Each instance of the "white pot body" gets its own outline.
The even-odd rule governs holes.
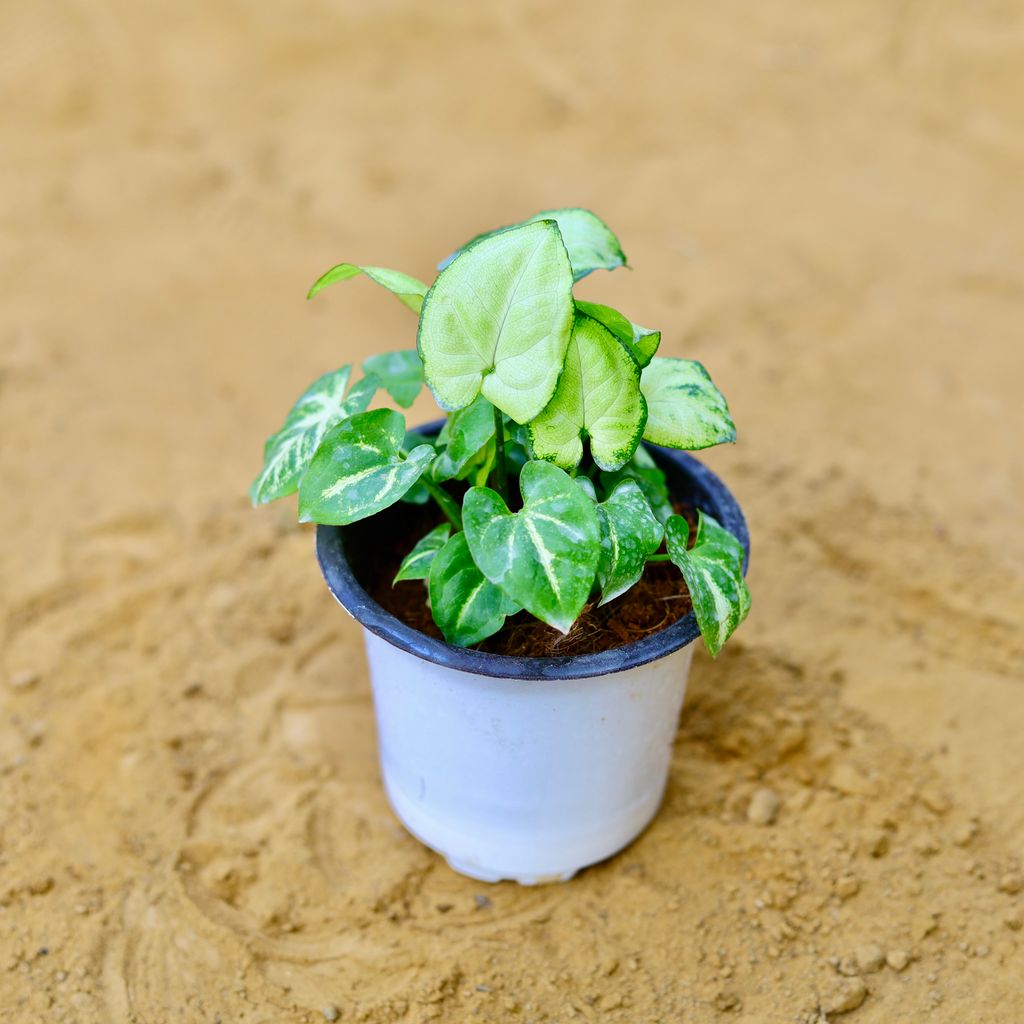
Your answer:
[[[527,885],[567,879],[580,869],[614,854],[634,839],[654,817],[663,796],[673,742],[693,651],[692,643],[660,659],[624,671],[580,679],[521,680],[474,674],[427,661],[364,631],[376,707],[381,768],[387,793],[397,815],[412,834],[445,857],[455,871],[488,882],[510,879]]]

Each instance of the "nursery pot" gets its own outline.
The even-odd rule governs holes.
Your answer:
[[[363,626],[376,712],[381,770],[386,791],[395,813],[414,836],[445,857],[455,871],[489,883],[509,878],[525,885],[562,880],[627,846],[653,819],[665,791],[672,745],[698,629],[693,612],[659,632],[622,647],[580,656],[521,658],[456,647],[415,630],[385,610],[370,597],[358,579],[361,552],[373,550],[372,534],[381,527],[365,522],[346,527],[318,526],[317,555],[326,583],[340,604]],[[648,446],[676,499],[709,513],[740,539],[749,555],[749,536],[740,508],[721,480],[689,454]]]

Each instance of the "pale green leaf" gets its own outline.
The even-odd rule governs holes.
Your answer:
[[[576,300],[577,309],[599,321],[612,332],[633,356],[642,368],[647,366],[655,354],[660,344],[661,332],[634,324],[618,311],[606,305]]]
[[[648,417],[643,439],[666,447],[689,450],[696,450],[735,440],[736,432],[725,399],[715,386],[701,363],[684,359],[655,357],[642,373],[641,388],[647,401]]]
[[[449,643],[466,646],[477,643],[498,631],[504,624],[506,617],[520,610],[519,606],[498,588],[483,576],[472,557],[464,533],[458,533],[450,538],[434,556],[430,566],[428,587],[433,618]]]
[[[589,477],[582,475],[573,478],[575,482],[586,495],[593,501],[597,502],[597,495],[594,483]]]
[[[421,390],[423,382],[423,371],[422,364],[417,352],[412,349],[407,349],[371,356],[362,363],[364,373],[377,379],[380,385],[400,407],[408,408],[412,405]]]
[[[647,558],[658,550],[664,534],[662,525],[655,516],[645,496],[635,480],[625,479],[619,483],[606,501],[596,506],[601,527],[601,556],[597,571],[597,582],[602,592],[601,605],[611,601],[631,588],[642,576]]]
[[[537,458],[550,461],[567,470],[576,469],[583,455],[583,440],[589,436],[592,456],[597,465],[606,470],[619,469],[630,459],[639,444],[647,417],[646,404],[640,390],[640,369],[636,362],[608,329],[595,319],[578,311],[561,376],[552,399],[545,408],[528,426],[533,453]]]
[[[380,409],[354,416],[335,427],[324,437],[299,485],[299,521],[335,525],[346,525],[374,514],[396,502],[414,485],[436,456],[433,447],[427,444],[414,448],[406,457],[400,449],[406,433],[404,418],[394,410]]]
[[[438,481],[464,478],[471,470],[488,461],[487,447],[495,435],[494,407],[482,396],[478,396],[470,405],[453,413],[446,422],[441,438],[445,446],[432,468],[432,476]]]
[[[674,511],[667,486],[664,472],[659,468],[645,448],[641,444],[637,449],[632,459],[619,470],[613,473],[601,472],[601,482],[605,493],[609,494],[621,480],[628,479],[635,480],[646,498],[659,522],[664,524]]]
[[[746,616],[750,607],[750,593],[743,576],[744,551],[741,542],[709,515],[698,513],[698,527],[694,546],[687,551],[689,528],[686,520],[680,516],[671,516],[666,525],[666,543],[670,558],[680,569],[686,581],[699,627],[709,652],[715,656]]]
[[[346,418],[367,409],[376,389],[375,382],[366,378],[358,382],[346,396],[346,390],[351,374],[351,365],[320,377],[302,394],[288,414],[281,429],[268,439],[264,447],[264,466],[249,490],[253,504],[266,503],[293,493],[322,439],[330,428]]]
[[[594,503],[566,473],[550,463],[533,461],[524,466],[520,479],[524,508],[512,514],[501,497],[488,487],[474,487],[464,497],[463,514],[466,535],[474,560],[486,577],[531,614],[562,632],[567,632],[587,601],[594,582],[600,551],[600,528]]]
[[[519,423],[530,421],[548,403],[557,383],[571,334],[573,310],[571,268],[556,224],[544,221],[498,233],[472,245],[440,273],[426,297],[420,320],[417,344],[427,381],[439,404],[449,412],[466,407],[480,394]]]
[[[394,294],[401,302],[414,312],[419,313],[429,286],[417,279],[398,271],[386,268],[369,266],[361,266],[349,263],[342,263],[333,267],[322,275],[310,288],[307,298],[311,299],[327,286],[336,282],[347,280],[362,274]]]
[[[451,524],[442,524],[429,532],[414,546],[412,550],[403,560],[392,583],[408,580],[424,580],[428,578],[431,564],[436,554],[444,545],[450,536]]]
[[[521,224],[528,224],[543,220],[553,220],[557,223],[569,256],[575,280],[579,280],[597,269],[613,270],[626,264],[626,258],[616,237],[604,222],[589,210],[578,208],[565,208],[540,212]],[[465,248],[508,228],[503,228],[477,236],[450,256],[438,267],[443,271]]]

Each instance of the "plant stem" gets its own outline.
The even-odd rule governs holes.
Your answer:
[[[495,425],[496,449],[496,460],[495,464],[498,490],[506,505],[510,505],[510,498],[506,459],[503,414],[495,405],[493,408]]]
[[[670,556],[666,553],[651,555],[647,559],[647,563],[656,562],[662,562],[671,561]]]
[[[457,530],[461,531],[463,527],[461,513],[458,505],[452,496],[447,493],[442,487],[424,474],[420,480],[426,490],[436,502],[449,520]]]

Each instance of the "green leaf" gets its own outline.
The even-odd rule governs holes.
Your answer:
[[[379,409],[354,416],[335,427],[324,437],[300,483],[299,492],[299,521],[335,525],[346,525],[376,513],[396,502],[413,486],[434,459],[435,451],[431,445],[420,445],[405,456],[400,449],[405,436],[405,421],[401,414],[389,409]]]
[[[427,285],[417,279],[398,271],[386,268],[369,266],[361,266],[349,263],[342,263],[333,267],[314,282],[307,295],[307,299],[311,299],[330,284],[350,279],[361,274],[393,293],[400,301],[415,313],[419,313],[428,289]]]
[[[445,544],[451,534],[451,525],[446,523],[434,528],[420,540],[402,562],[392,584],[407,580],[424,580],[429,577],[430,567],[436,554]]]
[[[618,311],[605,305],[576,300],[576,308],[600,322],[612,332],[633,356],[641,367],[647,367],[660,345],[661,332],[634,324]]]
[[[579,465],[583,454],[583,439],[589,436],[593,460],[604,470],[617,470],[630,459],[639,444],[647,417],[646,404],[640,390],[640,369],[636,362],[608,329],[596,320],[582,313],[577,313],[563,371],[551,401],[529,425],[530,442],[535,456],[571,471]]]
[[[520,479],[524,508],[512,514],[501,497],[488,487],[474,487],[464,497],[463,516],[467,540],[475,561],[484,575],[517,603],[554,628],[567,632],[587,601],[594,582],[600,551],[600,528],[595,505],[568,474],[550,463],[533,461],[524,466]]]
[[[725,399],[715,386],[701,363],[689,360],[657,357],[642,371],[641,388],[647,401],[648,415],[644,439],[656,444],[676,449],[696,450],[735,440],[736,432]]]
[[[362,366],[364,373],[375,378],[397,404],[404,408],[410,408],[421,390],[423,382],[423,371],[422,364],[417,352],[411,348],[372,356],[365,360]]]
[[[474,562],[464,533],[458,533],[449,539],[432,560],[429,575],[429,594],[433,618],[449,643],[465,647],[476,643],[497,632],[504,624],[506,617],[521,609],[497,587],[485,578]]]
[[[432,468],[433,478],[438,481],[464,478],[479,463],[488,461],[486,449],[495,436],[494,407],[482,396],[478,396],[470,405],[453,413],[446,422],[443,432],[445,447]]]
[[[575,280],[579,280],[597,269],[613,270],[626,264],[626,258],[616,237],[602,220],[590,211],[582,208],[564,208],[553,210],[543,211],[514,227],[546,220],[553,220],[557,223],[569,256]],[[438,269],[443,270],[468,247],[509,228],[501,228],[476,237],[441,263]]]
[[[627,464],[615,473],[601,473],[601,481],[605,493],[609,494],[622,479],[635,479],[657,518],[663,525],[674,512],[664,473],[656,464],[644,447],[640,446]]]
[[[439,275],[425,298],[419,326],[417,347],[423,361],[426,380],[439,404],[449,412],[466,407],[482,392],[487,399],[517,422],[526,422],[538,414],[551,397],[561,372],[572,326],[572,272],[555,222],[543,221],[495,234],[471,245]]]
[[[320,377],[302,394],[288,414],[282,427],[265,442],[263,468],[249,490],[253,504],[266,503],[293,493],[322,439],[331,427],[350,416],[363,411],[369,404],[376,389],[376,383],[368,378],[359,381],[346,396],[345,392],[351,375],[351,365]]]
[[[751,602],[750,593],[743,577],[744,550],[741,542],[709,515],[698,513],[698,525],[695,545],[687,551],[689,528],[686,520],[680,516],[671,516],[666,525],[667,549],[671,560],[680,568],[686,581],[700,630],[711,656],[717,656],[723,645],[747,615]]]
[[[647,558],[658,550],[664,534],[662,525],[655,516],[645,496],[635,480],[626,479],[620,482],[607,500],[596,507],[601,526],[602,550],[597,572],[597,582],[602,592],[601,605],[607,603],[630,589],[642,576]]]

